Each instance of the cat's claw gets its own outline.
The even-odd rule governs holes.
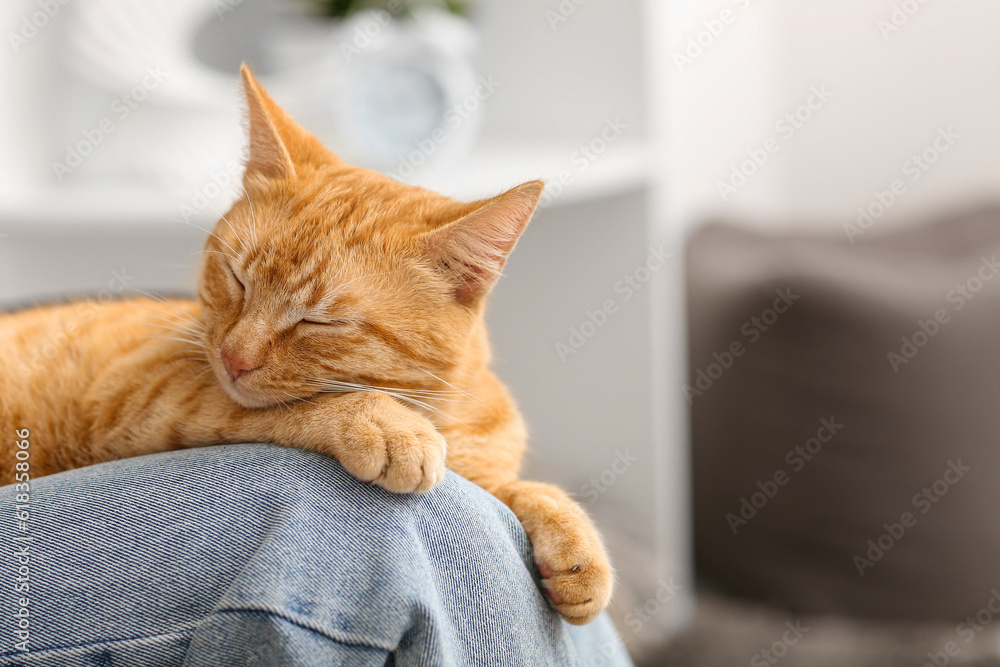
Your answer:
[[[571,624],[580,625],[591,622],[604,610],[610,600],[613,582],[613,574],[602,553],[595,562],[583,563],[578,562],[563,568],[554,568],[542,560],[536,561],[544,586],[552,604],[564,619]]]

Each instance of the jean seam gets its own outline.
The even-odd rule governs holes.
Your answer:
[[[245,613],[264,614],[278,618],[305,630],[312,632],[332,641],[346,645],[358,646],[391,652],[397,648],[394,643],[384,642],[370,638],[363,638],[353,634],[334,631],[295,617],[276,609],[248,607],[228,607],[215,610],[212,614],[237,613]]]
[[[6,651],[0,654],[0,658],[23,656],[44,656],[44,654],[87,649],[117,644],[128,644],[163,638],[188,636],[194,633],[199,622],[190,622],[186,628],[169,632],[118,639],[113,639],[40,649],[25,651]]]

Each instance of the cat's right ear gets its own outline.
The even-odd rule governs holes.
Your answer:
[[[295,166],[274,121],[268,111],[268,104],[273,104],[254,77],[248,66],[243,63],[241,70],[243,85],[248,107],[249,125],[249,156],[244,175],[244,180],[254,177],[263,177],[271,179],[291,178],[295,176]]]
[[[477,203],[479,207],[461,218],[427,233],[424,238],[425,246],[433,260],[454,283],[456,300],[463,305],[470,306],[480,302],[490,291],[498,279],[509,254],[528,223],[539,202],[544,186],[541,181],[531,181],[511,189],[497,197]]]

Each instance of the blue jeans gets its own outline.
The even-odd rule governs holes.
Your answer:
[[[0,488],[3,512],[0,665],[109,665],[131,667],[181,665],[213,667],[372,665],[631,666],[623,645],[606,617],[579,628],[564,624],[542,598],[527,538],[514,516],[492,496],[452,472],[439,487],[423,495],[395,495],[353,479],[333,458],[269,445],[231,445],[179,451],[103,464],[32,481],[27,499],[13,485]]]

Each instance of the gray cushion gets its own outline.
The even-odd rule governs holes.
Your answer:
[[[1000,211],[985,210],[881,237],[872,231],[851,245],[844,236],[764,235],[721,224],[707,227],[692,238],[688,250],[691,381],[696,546],[699,570],[732,592],[810,612],[839,612],[881,617],[961,619],[985,607],[1000,584],[1000,263]]]

